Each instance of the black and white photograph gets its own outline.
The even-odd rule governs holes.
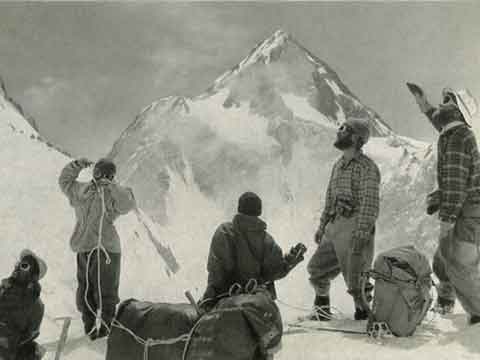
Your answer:
[[[133,1],[0,1],[0,360],[323,360],[478,359],[480,355],[480,24],[480,1]]]

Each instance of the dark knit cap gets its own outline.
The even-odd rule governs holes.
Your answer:
[[[95,165],[93,175],[94,173],[94,177],[99,178],[103,177],[112,178],[115,176],[116,172],[116,167],[114,163],[110,160],[105,158],[101,158],[103,159],[98,160],[96,164]]]
[[[241,195],[238,201],[238,212],[245,215],[254,216],[260,216],[262,212],[262,202],[259,196],[252,192],[246,192]]]

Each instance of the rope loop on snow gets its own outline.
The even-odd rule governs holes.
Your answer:
[[[161,345],[172,345],[181,342],[186,342],[185,348],[189,341],[190,341],[191,335],[196,327],[195,325],[190,332],[180,335],[181,336],[165,339],[151,339],[153,338],[144,339],[136,334],[131,330],[123,325],[118,320],[114,319],[111,326],[122,330],[128,333],[138,344],[142,345],[144,349],[143,354],[143,360],[148,360],[149,350],[151,347]],[[184,357],[186,352],[184,348]]]

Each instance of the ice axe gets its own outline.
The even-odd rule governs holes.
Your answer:
[[[58,321],[63,320],[63,324],[62,329],[60,336],[60,338],[58,342],[55,356],[55,360],[60,360],[61,354],[64,348],[67,339],[68,333],[72,318],[70,316],[67,316],[63,317],[58,317],[53,320]]]
[[[192,306],[193,306],[196,311],[198,315],[198,316],[202,316],[204,312],[203,312],[195,301],[190,291],[188,289],[186,292],[185,290],[185,295],[189,301]]]
[[[172,251],[169,246],[163,246],[159,240],[157,240],[144,219],[144,215],[138,207],[135,207],[135,211],[138,221],[142,224],[145,229],[150,240],[155,247],[157,251],[164,261],[167,267],[170,272],[175,274],[180,268],[180,267]]]

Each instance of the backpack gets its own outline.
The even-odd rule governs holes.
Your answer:
[[[370,319],[367,331],[373,322],[383,322],[387,324],[392,334],[399,337],[410,336],[415,332],[417,326],[421,323],[432,303],[431,288],[433,284],[431,276],[432,272],[428,259],[412,246],[402,246],[380,253],[375,260],[373,269],[368,273],[375,281],[375,287],[372,308],[370,312]]]
[[[281,340],[283,332],[282,319],[278,308],[268,291],[260,287],[250,293],[241,293],[221,299],[211,311],[202,316],[190,333],[191,338],[186,346],[184,360],[191,360],[200,359],[205,360],[262,360],[268,358],[267,353],[281,346]]]
[[[170,360],[225,360],[264,360],[267,352],[280,346],[283,332],[281,313],[268,291],[259,287],[248,293],[241,293],[220,299],[211,311],[199,317],[193,305],[185,304],[155,303],[130,299],[121,303],[108,338],[106,360],[139,360],[143,359]],[[155,343],[156,340],[164,340],[164,343]],[[145,343],[149,339],[154,342]]]
[[[147,346],[134,337],[134,335],[144,340],[173,339],[189,333],[198,319],[196,311],[192,305],[184,303],[175,304],[167,303],[158,303],[128,299],[120,304],[108,338],[106,360],[129,360],[156,359],[181,360],[186,341],[179,341],[169,344],[159,344],[151,346]]]

